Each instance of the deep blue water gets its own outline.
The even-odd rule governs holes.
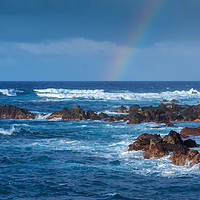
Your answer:
[[[162,123],[157,130],[157,124],[151,123],[143,123],[136,125],[128,125],[122,121],[112,123],[101,121],[62,121],[58,119],[47,120],[40,113],[44,113],[48,115],[52,112],[66,107],[70,108],[78,103],[84,110],[91,109],[100,112],[108,112],[112,108],[116,109],[121,105],[129,106],[136,103],[142,106],[149,105],[157,106],[162,99],[177,99],[182,104],[197,104],[200,99],[200,82],[0,82],[0,104],[10,104],[25,108],[37,114],[37,120],[22,120],[0,119],[0,199],[116,199],[200,199],[200,172],[197,165],[191,168],[187,166],[173,166],[167,158],[143,160],[143,152],[127,152],[128,146],[139,135],[145,132],[150,133],[157,133],[164,137],[172,129],[178,132],[184,127],[200,127],[200,122],[175,122],[175,127],[165,127]],[[196,137],[195,140],[200,144],[200,137]]]

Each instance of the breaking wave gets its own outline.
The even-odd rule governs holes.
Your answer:
[[[0,93],[5,96],[17,96],[17,93],[22,93],[23,91],[12,89],[0,89]]]
[[[46,89],[34,89],[34,91],[38,96],[43,97],[53,98],[66,99],[84,99],[105,100],[138,100],[142,101],[149,100],[155,100],[155,99],[159,100],[166,99],[168,100],[177,99],[200,98],[200,92],[194,89],[193,88],[188,91],[182,90],[183,91],[179,91],[177,90],[172,92],[168,91],[167,92],[151,93],[135,93],[127,91],[125,92],[118,92],[120,93],[114,92],[106,92],[102,89],[103,90],[94,89],[96,90],[86,90],[66,89],[62,89],[48,88]]]
[[[0,128],[0,134],[7,135],[11,135],[15,132],[19,132],[19,128],[15,128],[14,125],[9,129],[6,129]]]

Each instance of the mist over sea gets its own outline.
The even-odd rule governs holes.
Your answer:
[[[11,119],[0,119],[0,199],[71,199],[76,200],[81,199],[157,199],[199,199],[200,189],[200,175],[199,166],[195,165],[191,168],[187,166],[178,166],[172,165],[168,157],[144,160],[142,151],[134,151],[128,152],[128,145],[132,143],[136,137],[143,133],[159,134],[163,136],[167,134],[172,130],[179,132],[185,127],[200,127],[200,122],[173,122],[175,127],[166,127],[162,124],[156,124],[152,122],[146,122],[130,125],[123,121],[113,122],[106,122],[102,120],[94,121],[87,120],[83,121],[61,121],[61,119],[46,119],[51,113],[65,107],[70,108],[78,104],[85,110],[92,110],[113,115],[108,110],[117,108],[122,105],[129,107],[134,104],[142,106],[158,106],[163,99],[171,100],[176,99],[180,104],[197,105],[200,100],[200,82],[0,82],[0,104],[9,104],[28,109],[29,111],[37,114],[36,119],[25,119],[21,120]],[[200,137],[190,137],[200,144]]]

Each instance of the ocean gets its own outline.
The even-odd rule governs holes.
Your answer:
[[[0,104],[9,104],[28,109],[29,111],[37,114],[36,119],[28,120],[0,119],[0,199],[25,199],[52,200],[57,199],[88,200],[92,199],[103,200],[119,199],[126,200],[153,199],[157,200],[162,199],[189,199],[193,200],[200,199],[200,173],[198,164],[192,167],[184,166],[176,166],[171,163],[168,156],[160,159],[153,159],[143,160],[143,151],[134,151],[128,152],[128,145],[132,143],[136,137],[143,133],[156,133],[164,136],[172,130],[179,132],[185,127],[200,127],[200,122],[174,122],[174,127],[166,127],[162,124],[156,124],[152,122],[144,122],[140,124],[127,124],[123,121],[113,122],[106,122],[102,120],[94,121],[87,120],[83,121],[62,121],[58,119],[46,119],[51,113],[65,107],[70,108],[78,104],[85,110],[94,110],[112,115],[117,113],[110,113],[109,109],[116,109],[121,105],[129,107],[134,104],[142,106],[158,106],[163,99],[171,100],[176,99],[181,104],[197,105],[200,100],[200,82],[0,82]],[[200,144],[200,137],[190,137],[194,139]]]

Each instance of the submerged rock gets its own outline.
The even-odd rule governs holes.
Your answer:
[[[199,136],[200,134],[200,127],[196,128],[191,128],[185,127],[187,128],[183,128],[180,133],[180,135],[182,138],[186,138],[190,136],[190,135],[195,136]]]
[[[30,112],[26,109],[17,107],[18,106],[7,105],[4,104],[0,105],[0,118],[4,118],[17,119],[34,119],[36,118],[36,114],[34,114]]]

